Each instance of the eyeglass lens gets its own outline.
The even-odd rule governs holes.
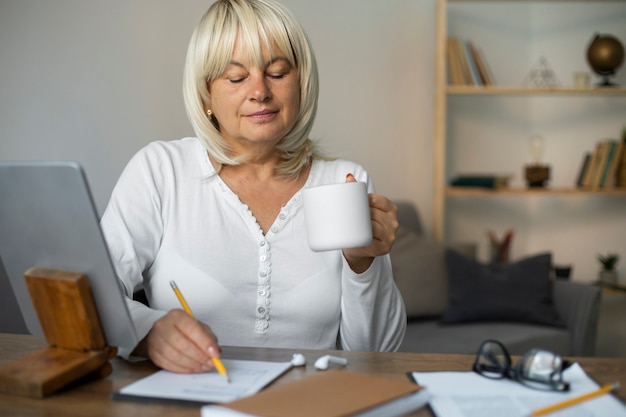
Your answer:
[[[566,390],[568,385],[562,381],[563,362],[561,357],[553,352],[534,349],[529,352],[522,357],[516,371],[521,381],[527,385],[531,385],[535,388],[545,389]]]
[[[474,365],[475,371],[486,377],[493,378],[502,378],[506,376],[511,364],[510,357],[504,346],[497,342],[493,341],[486,341],[481,347],[477,356],[476,362]]]

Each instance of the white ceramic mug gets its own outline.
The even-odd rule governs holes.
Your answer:
[[[324,251],[368,246],[372,239],[371,218],[366,184],[362,182],[347,182],[342,183],[318,186],[307,188],[302,191],[306,230],[309,246],[314,251]]]

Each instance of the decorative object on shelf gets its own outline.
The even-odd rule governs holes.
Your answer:
[[[573,73],[573,83],[575,87],[580,88],[586,88],[590,86],[591,76],[589,72],[583,71],[577,71]]]
[[[601,283],[605,283],[613,285],[617,284],[617,274],[616,267],[619,261],[619,255],[615,253],[609,253],[605,255],[598,255],[597,259],[600,263],[602,267],[599,273],[599,280]]]
[[[571,275],[572,267],[573,269],[572,265],[553,265],[554,278],[559,279],[569,280]]]
[[[525,168],[525,177],[527,184],[529,188],[544,188],[550,176],[550,167],[542,165],[527,165]]]
[[[524,83],[526,85],[534,87],[555,87],[560,85],[558,78],[545,57],[540,57],[538,62],[529,72]]]
[[[614,76],[616,72],[620,67],[624,60],[624,48],[621,42],[615,36],[608,34],[603,34],[595,33],[587,49],[587,60],[590,66],[596,74],[600,75],[604,79],[597,86],[616,86],[617,84],[610,81],[610,78]]]
[[[525,165],[525,174],[524,176],[527,182],[528,188],[541,187],[545,187],[546,182],[550,179],[550,166],[542,164],[542,159],[545,146],[545,139],[540,135],[533,135],[530,139],[529,145],[530,151],[533,161],[531,165]]]
[[[490,247],[490,264],[508,264],[510,257],[510,249],[513,236],[513,229],[508,229],[505,233],[502,239],[498,239],[493,231],[488,231],[488,235]]]

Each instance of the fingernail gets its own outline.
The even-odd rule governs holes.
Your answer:
[[[219,353],[215,346],[211,346],[208,348],[208,352],[211,357],[219,357]]]

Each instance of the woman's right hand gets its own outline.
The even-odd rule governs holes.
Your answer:
[[[220,348],[215,335],[207,325],[198,321],[182,310],[176,309],[170,311],[163,317],[155,322],[149,333],[139,344],[133,353],[137,355],[149,357],[153,363],[165,370],[181,373],[195,373],[211,371],[215,368],[211,358],[220,356]]]

